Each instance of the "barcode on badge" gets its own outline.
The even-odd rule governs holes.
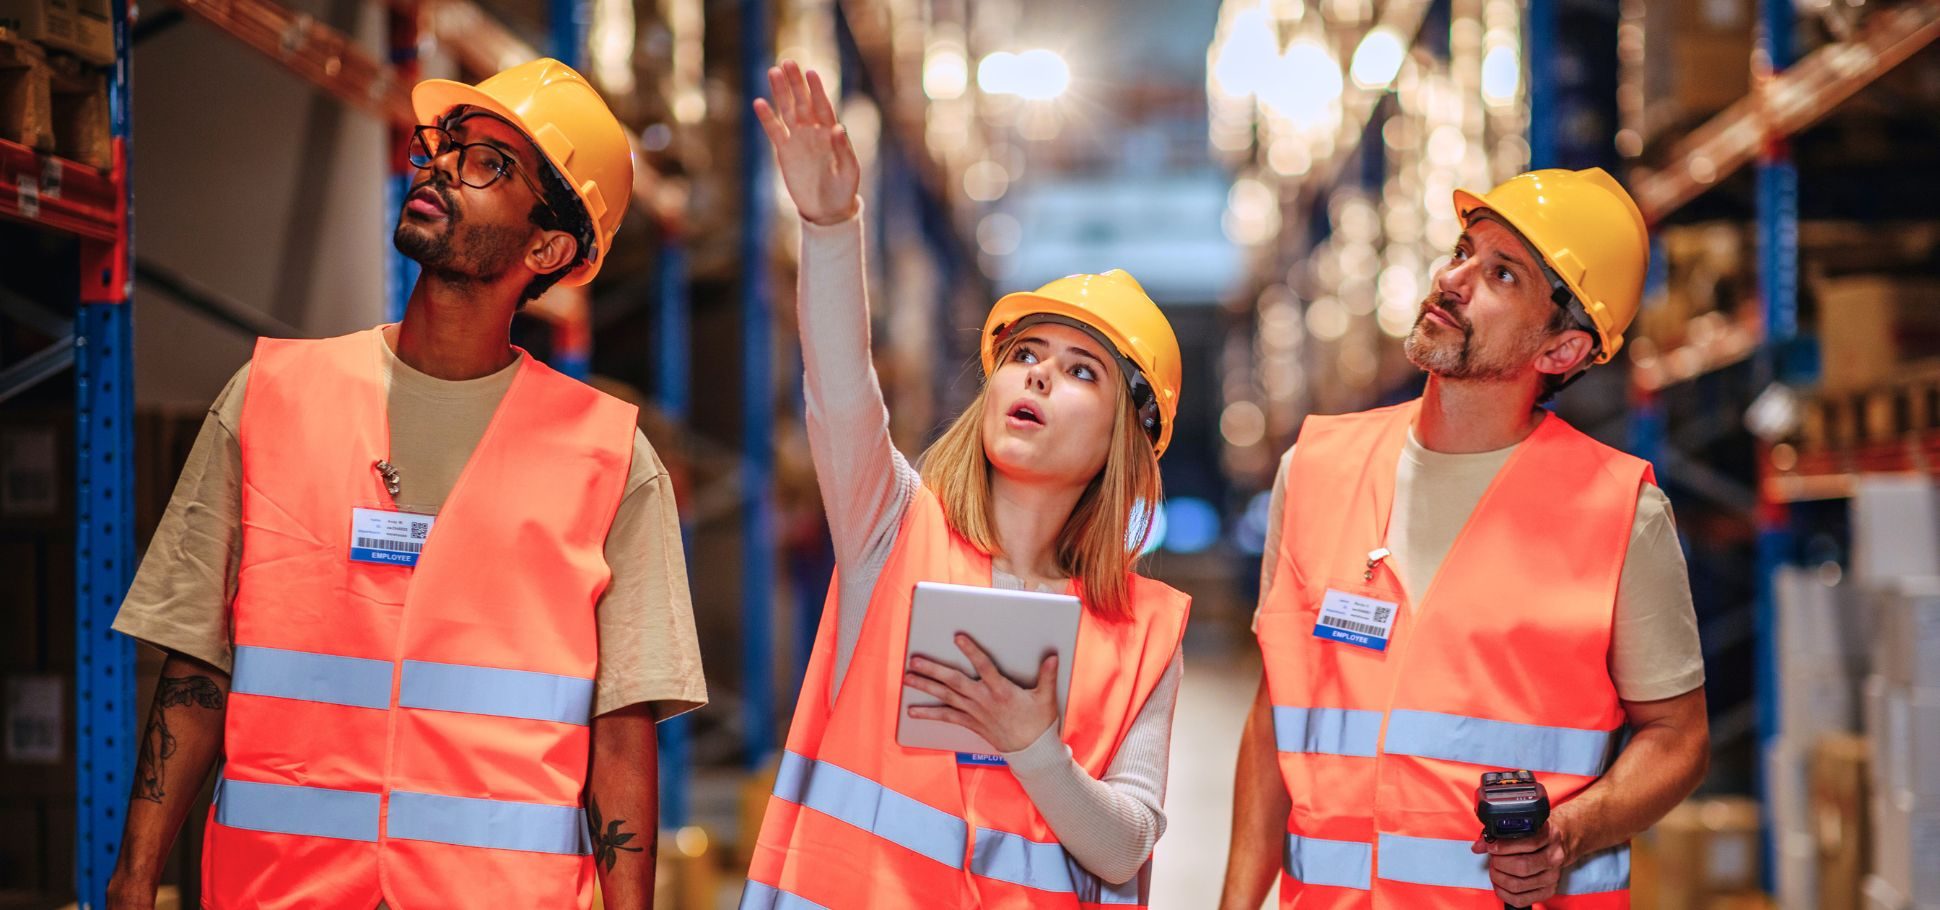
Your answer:
[[[420,553],[424,545],[419,543],[396,541],[378,538],[357,537],[354,545],[359,548],[412,553]]]
[[[1321,615],[1318,620],[1320,624],[1358,633],[1382,638],[1386,638],[1386,630],[1376,625],[1338,618],[1326,615]]]

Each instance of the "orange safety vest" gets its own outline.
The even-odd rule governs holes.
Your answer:
[[[919,488],[875,586],[848,672],[833,705],[827,695],[835,658],[837,585],[832,585],[774,789],[755,847],[741,910],[859,910],[863,908],[1142,908],[1147,902],[1150,866],[1124,885],[1107,884],[1085,870],[1067,853],[1008,767],[962,764],[953,753],[903,747],[896,742],[912,593],[919,580],[989,586],[991,558],[948,527],[940,501],[926,488]],[[1082,612],[1061,736],[1079,765],[1095,778],[1104,775],[1118,746],[1178,650],[1189,608],[1189,597],[1158,582],[1133,576],[1134,617],[1114,624]]]
[[[1257,617],[1280,768],[1291,798],[1280,890],[1281,907],[1391,910],[1498,909],[1484,857],[1469,850],[1480,831],[1473,794],[1485,770],[1533,770],[1555,803],[1565,802],[1600,777],[1613,756],[1625,717],[1607,664],[1616,595],[1640,486],[1652,476],[1648,463],[1602,446],[1551,414],[1512,455],[1474,511],[1426,592],[1411,604],[1390,564],[1369,559],[1385,542],[1400,452],[1419,402],[1367,412],[1306,420],[1287,474],[1280,560]],[[1629,907],[1627,845],[1592,856],[1566,871],[1548,910],[1608,910]],[[1386,650],[1360,647],[1316,635],[1320,606],[1330,589],[1399,605]]]
[[[235,655],[222,770],[204,846],[204,907],[362,910],[473,907],[588,908],[594,873],[581,801],[589,760],[589,728],[597,654],[596,601],[611,577],[601,553],[629,468],[637,411],[526,357],[429,533],[415,568],[351,561],[352,508],[393,508],[374,462],[389,454],[382,335],[376,330],[321,341],[259,341],[237,433],[242,462],[242,556],[232,620]]]

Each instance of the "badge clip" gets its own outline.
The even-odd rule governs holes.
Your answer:
[[[1370,551],[1367,556],[1366,565],[1364,576],[1364,581],[1371,582],[1373,579],[1375,567],[1392,554],[1390,549],[1383,547]]]
[[[398,469],[386,460],[381,459],[374,462],[374,469],[382,476],[388,493],[393,497],[398,496],[401,490]]]

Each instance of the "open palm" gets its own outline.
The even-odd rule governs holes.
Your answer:
[[[755,112],[775,150],[776,159],[783,181],[801,216],[816,224],[833,224],[850,218],[859,210],[860,165],[845,129],[837,120],[829,98],[818,74],[804,71],[796,61],[786,60],[767,71],[775,102],[757,98],[753,103]]]

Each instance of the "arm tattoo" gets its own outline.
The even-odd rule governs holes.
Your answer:
[[[642,847],[626,846],[637,834],[622,831],[625,819],[616,819],[604,824],[595,798],[588,792],[587,799],[587,810],[589,826],[594,840],[596,862],[603,871],[610,872],[617,860],[618,851],[642,852]]]
[[[177,741],[168,727],[167,708],[184,706],[218,710],[223,707],[224,693],[208,676],[191,676],[187,677],[163,677],[159,679],[149,722],[141,743],[135,778],[135,797],[160,804],[165,796],[164,784],[165,762],[177,752]]]

